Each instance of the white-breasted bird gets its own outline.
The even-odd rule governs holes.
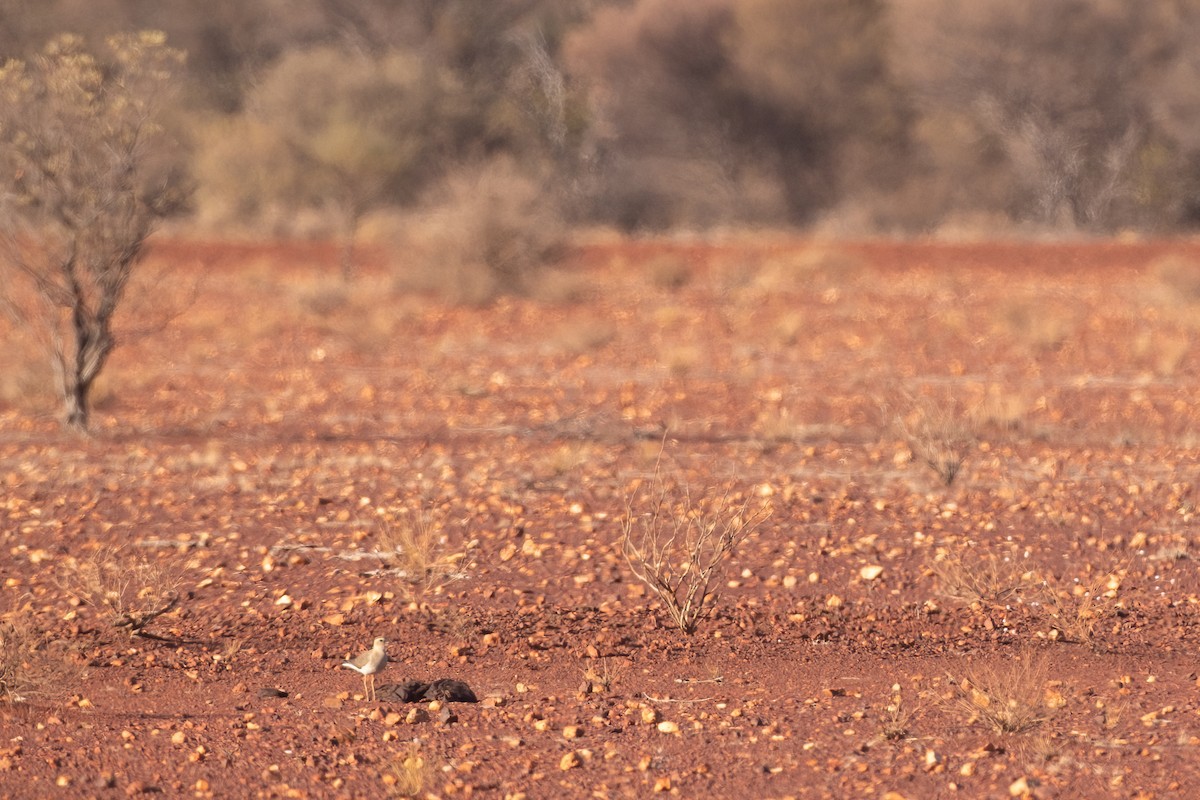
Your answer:
[[[369,702],[375,700],[374,675],[383,670],[388,661],[386,650],[386,638],[379,637],[374,640],[372,648],[363,652],[351,660],[343,662],[342,666],[354,670],[363,676],[365,693]]]

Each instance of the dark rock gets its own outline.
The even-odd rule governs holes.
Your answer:
[[[381,701],[397,703],[406,703],[432,701],[474,703],[478,702],[477,696],[465,682],[453,679],[444,678],[428,683],[410,679],[398,684],[387,684],[377,687],[376,694]]]

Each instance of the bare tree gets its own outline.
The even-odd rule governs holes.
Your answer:
[[[87,50],[79,36],[60,36],[29,62],[9,61],[0,71],[0,301],[9,315],[30,328],[47,345],[63,402],[66,425],[82,431],[89,425],[89,392],[116,344],[112,321],[156,221],[182,205],[184,191],[159,145],[162,130],[154,120],[184,54],[166,46],[164,35],[156,31],[110,37],[103,60]]]

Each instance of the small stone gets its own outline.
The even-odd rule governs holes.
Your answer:
[[[572,769],[580,765],[581,761],[580,757],[574,750],[565,754],[561,759],[559,764],[559,768],[564,771]]]
[[[657,723],[657,730],[662,733],[667,734],[675,734],[679,733],[679,727],[677,723],[668,720]]]

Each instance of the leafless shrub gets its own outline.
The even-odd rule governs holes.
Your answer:
[[[464,577],[464,562],[468,556],[467,549],[453,551],[445,534],[442,520],[432,512],[419,512],[414,514],[404,513],[393,518],[389,515],[379,516],[379,547],[375,553],[392,572],[401,577],[414,593],[421,595],[440,592],[444,587]]]
[[[904,394],[905,411],[893,411],[885,405],[883,411],[892,428],[907,444],[915,457],[935,472],[945,486],[952,485],[960,473],[964,463],[977,444],[977,434],[971,421],[972,417],[961,403],[951,398],[939,399],[924,395]]]
[[[181,600],[180,587],[182,580],[179,570],[173,565],[152,561],[139,554],[131,557],[123,548],[105,547],[85,559],[71,559],[59,580],[62,588],[85,604],[105,614],[110,625],[127,630],[130,636],[160,638],[144,629],[150,623],[175,609]]]
[[[1050,670],[1046,658],[1041,654],[1029,652],[1018,658],[1001,657],[969,668],[961,678],[949,676],[954,692],[951,704],[966,720],[968,724],[982,724],[996,733],[1011,734],[1029,731],[1044,722],[1052,709],[1046,702],[1047,687],[1050,680]]]
[[[939,117],[940,125],[923,125],[917,133],[938,131],[927,152],[942,174],[958,182],[942,190],[974,203],[973,194],[990,193],[1016,215],[1053,228],[1100,229],[1152,219],[1155,214],[1178,214],[1177,182],[1169,175],[1187,161],[1184,150],[1162,146],[1163,134],[1154,128],[1171,115],[1162,108],[1184,99],[1179,76],[1169,77],[1174,37],[1190,35],[1189,26],[1167,9],[1085,1],[1046,3],[1035,0],[981,0],[967,4],[944,0],[901,0],[895,16],[902,44],[898,62],[929,115]],[[938,148],[948,131],[972,149]],[[1101,50],[1106,58],[1090,57]]]
[[[1022,590],[1030,586],[1027,569],[1022,565],[1017,547],[1011,547],[998,552],[984,551],[974,548],[955,548],[939,553],[931,567],[938,584],[938,590],[944,597],[970,604],[976,603],[992,605],[1008,603],[1018,598]]]
[[[743,540],[770,516],[770,504],[752,507],[749,497],[740,501],[728,494],[698,499],[694,498],[687,486],[668,482],[657,469],[647,488],[639,484],[628,499],[622,525],[622,552],[633,574],[648,586],[663,603],[670,618],[684,633],[692,634],[713,609],[729,559]]]
[[[21,702],[31,698],[52,699],[70,695],[77,683],[80,669],[70,659],[68,653],[24,619],[0,620],[0,697],[11,702]]]

